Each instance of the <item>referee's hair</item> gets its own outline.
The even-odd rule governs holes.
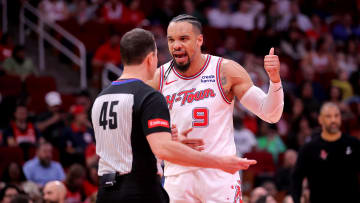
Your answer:
[[[202,25],[200,21],[195,17],[187,14],[182,14],[180,15],[179,15],[173,18],[170,22],[170,23],[173,22],[187,22],[193,25],[193,27],[197,28],[197,29],[201,35],[202,31]]]
[[[142,63],[145,58],[150,52],[155,51],[156,47],[155,42],[154,35],[150,32],[146,30],[139,28],[135,28],[125,33],[121,39],[120,44],[120,51],[122,59],[124,65],[138,65]]]

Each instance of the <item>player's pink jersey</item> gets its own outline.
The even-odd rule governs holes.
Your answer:
[[[171,123],[177,125],[179,133],[193,126],[193,130],[187,136],[193,138],[203,138],[205,145],[205,152],[218,155],[236,155],[233,133],[233,102],[227,100],[221,88],[220,71],[222,58],[210,55],[203,55],[207,58],[204,65],[198,73],[190,77],[185,77],[173,67],[172,61],[160,67],[161,76],[160,83],[160,90],[166,98],[170,112],[171,119]],[[186,167],[174,164],[169,162],[165,162],[165,176],[175,175],[192,170],[199,169],[194,167]]]

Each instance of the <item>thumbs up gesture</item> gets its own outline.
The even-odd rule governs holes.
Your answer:
[[[271,48],[269,52],[269,55],[266,55],[264,59],[264,67],[266,71],[269,76],[270,80],[275,83],[280,82],[280,63],[279,59],[277,55],[274,55],[274,48]]]

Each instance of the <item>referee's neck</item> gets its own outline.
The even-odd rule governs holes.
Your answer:
[[[131,79],[137,79],[142,81],[147,84],[151,81],[153,77],[149,72],[147,68],[142,65],[126,65],[128,66],[124,66],[124,70],[122,74],[118,79],[118,80]]]

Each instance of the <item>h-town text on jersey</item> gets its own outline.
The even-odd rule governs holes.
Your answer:
[[[217,96],[216,95],[214,90],[210,88],[202,90],[196,91],[196,88],[193,88],[189,90],[184,90],[177,93],[174,93],[166,96],[166,100],[169,108],[171,110],[173,106],[174,102],[181,102],[181,106],[185,105],[186,103],[190,103],[202,100],[213,97]]]

